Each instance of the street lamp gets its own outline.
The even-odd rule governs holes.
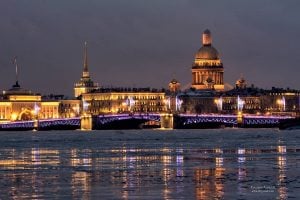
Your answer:
[[[38,130],[39,122],[38,123],[39,118],[39,114],[40,108],[35,102],[34,109],[34,117],[35,115],[34,124],[34,130]]]
[[[237,112],[238,110],[237,115],[237,121],[238,125],[242,125],[243,123],[243,112],[242,112],[245,101],[243,101],[238,95],[237,100]]]

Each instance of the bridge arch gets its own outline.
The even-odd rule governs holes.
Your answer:
[[[153,114],[118,114],[116,115],[100,115],[93,119],[93,129],[136,129],[148,127],[160,127],[160,116],[158,113],[157,115]]]

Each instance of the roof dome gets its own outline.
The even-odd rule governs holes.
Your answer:
[[[219,59],[219,54],[217,50],[212,46],[202,46],[198,51],[196,54],[195,58],[198,59],[200,59],[215,60]]]
[[[174,77],[170,82],[171,84],[175,84],[179,83]]]
[[[236,84],[245,84],[246,82],[246,80],[242,77],[236,81]]]

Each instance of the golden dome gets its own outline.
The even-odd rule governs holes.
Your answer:
[[[219,59],[219,54],[217,50],[212,46],[202,46],[198,51],[196,54],[195,58],[198,59],[215,60]]]

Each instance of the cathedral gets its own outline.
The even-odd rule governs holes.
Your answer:
[[[192,68],[192,83],[191,87],[197,90],[210,90],[223,91],[224,89],[223,75],[224,71],[223,65],[220,59],[218,51],[212,46],[212,38],[211,34],[209,30],[204,30],[202,37],[202,46],[195,55],[195,59]]]

